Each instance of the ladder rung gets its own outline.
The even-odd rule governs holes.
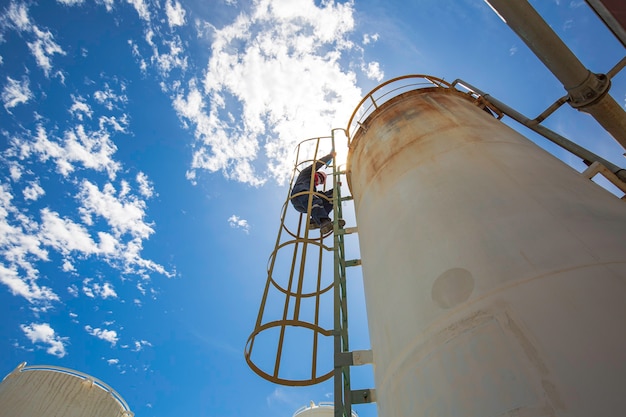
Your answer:
[[[351,260],[345,261],[345,266],[348,267],[357,266],[361,265],[361,260],[359,259],[353,259],[355,260]]]
[[[362,389],[350,391],[351,401],[352,404],[362,404],[376,402],[376,393],[375,389]]]
[[[351,234],[359,232],[357,227],[347,227],[349,228],[340,229],[340,233],[344,234]]]

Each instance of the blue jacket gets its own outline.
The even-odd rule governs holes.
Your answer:
[[[298,176],[294,185],[292,189],[291,195],[293,195],[305,191],[310,191],[311,181],[311,175],[322,167],[332,159],[332,154],[329,154],[316,161],[310,166],[302,170]],[[332,197],[332,190],[328,190],[325,194],[330,191]],[[313,170],[313,166],[315,166],[315,170]]]

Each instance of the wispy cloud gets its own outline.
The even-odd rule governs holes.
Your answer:
[[[45,75],[48,77],[52,69],[52,59],[55,54],[62,55],[67,53],[56,43],[52,34],[49,30],[40,28],[32,22],[28,14],[28,7],[26,3],[19,3],[11,2],[2,17],[2,27],[5,29],[13,29],[21,32],[25,39],[27,39],[26,43],[38,66],[43,70]]]
[[[20,104],[23,104],[29,101],[33,96],[29,88],[29,82],[28,78],[24,77],[21,82],[13,79],[11,77],[7,77],[7,83],[4,87],[1,96],[4,106],[7,111],[12,108]]]
[[[52,68],[52,58],[54,54],[66,55],[66,53],[54,40],[53,35],[47,30],[41,30],[36,26],[32,26],[32,32],[35,38],[32,42],[27,42],[28,46],[35,58],[38,65],[44,72],[48,76]]]
[[[247,235],[249,232],[250,227],[247,221],[248,220],[243,219],[238,216],[233,214],[233,215],[228,218],[228,220],[230,227],[239,229],[243,230]]]
[[[91,278],[87,278],[83,280],[83,287],[82,289],[84,294],[91,298],[99,297],[103,299],[112,298],[117,298],[118,296],[113,286],[110,282],[106,282],[102,284],[95,282]]]
[[[181,26],[185,24],[185,16],[186,14],[180,3],[177,1],[166,0],[165,9],[169,26],[172,27]]]
[[[96,328],[86,325],[84,328],[89,334],[98,338],[105,341],[110,342],[111,346],[115,346],[119,340],[117,332],[115,330],[111,330]]]
[[[264,183],[263,177],[257,173],[253,162],[257,159],[261,141],[265,143],[264,150],[270,160],[268,171],[280,181],[285,180],[288,170],[290,152],[305,132],[326,134],[333,128],[347,120],[354,104],[358,102],[361,92],[356,86],[356,74],[344,71],[339,62],[342,55],[355,47],[348,37],[354,26],[352,4],[325,3],[319,8],[311,1],[280,2],[258,2],[249,14],[242,14],[230,25],[216,31],[213,36],[212,53],[203,82],[203,92],[193,82],[189,84],[186,97],[179,95],[174,102],[180,116],[193,122],[196,127],[196,149],[188,177],[193,180],[199,169],[211,171],[222,170],[228,178],[256,185]],[[233,117],[241,108],[241,120]]]
[[[136,352],[143,350],[146,347],[151,347],[152,345],[149,341],[143,340],[135,340],[133,344],[134,347],[131,349]]]
[[[148,7],[144,0],[127,0],[127,2],[133,6],[142,20],[149,21],[150,19],[150,15]]]
[[[46,351],[47,353],[60,358],[64,357],[66,353],[65,343],[68,339],[58,336],[48,323],[32,323],[28,325],[21,325],[21,328],[29,340],[34,344],[41,343],[49,345]]]
[[[30,181],[25,187],[22,192],[24,196],[25,200],[30,200],[34,201],[38,199],[45,194],[44,190],[38,182],[34,181]]]

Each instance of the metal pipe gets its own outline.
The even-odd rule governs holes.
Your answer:
[[[586,2],[594,11],[622,44],[626,48],[626,9],[623,4],[623,0],[585,0]]]
[[[585,67],[527,1],[523,0],[514,1],[506,0],[485,0],[526,44],[563,85],[568,93],[570,105],[593,116],[622,146],[626,148],[626,112],[608,93],[610,86],[610,79],[605,75],[592,73]]]
[[[546,138],[566,150],[577,156],[590,165],[594,162],[598,161],[616,175],[622,181],[626,183],[626,170],[616,165],[594,153],[569,140],[548,128],[539,124],[534,120],[530,119],[502,102],[461,79],[457,79],[450,85],[454,86],[459,84],[472,91],[480,95],[484,99],[493,105],[506,115]]]

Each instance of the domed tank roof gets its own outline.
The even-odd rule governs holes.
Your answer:
[[[111,416],[134,417],[126,403],[118,393],[102,381],[80,372],[69,369],[52,366],[27,366],[23,362],[12,372],[5,377],[0,384],[0,417],[31,417],[35,416],[58,417],[107,417]]]
[[[330,402],[321,402],[315,405],[314,401],[310,401],[310,405],[302,407],[295,412],[292,417],[334,417],[334,403]],[[352,409],[352,417],[358,417],[357,413]]]

